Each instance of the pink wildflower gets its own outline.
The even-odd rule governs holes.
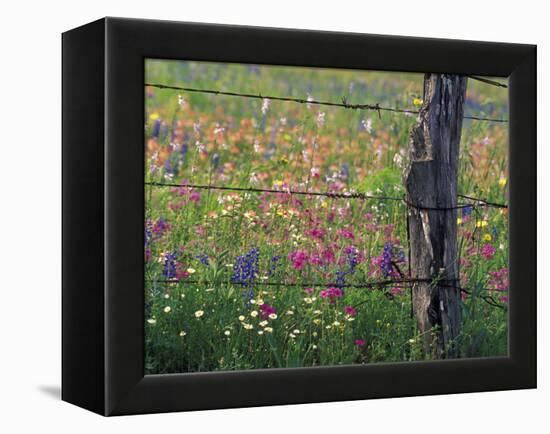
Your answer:
[[[397,287],[392,287],[390,291],[390,293],[394,296],[401,295],[403,292],[403,288]]]
[[[309,256],[307,252],[299,250],[293,252],[288,255],[288,259],[292,262],[292,265],[294,269],[301,269],[305,266]]]
[[[508,291],[508,268],[505,267],[496,271],[492,271],[489,273],[491,276],[489,283],[495,289],[499,291]]]
[[[313,178],[318,178],[320,177],[320,173],[319,168],[313,167],[312,167],[310,171],[312,179]]]
[[[325,237],[326,233],[326,232],[324,229],[320,228],[314,228],[309,231],[308,234],[309,235],[314,238],[322,239]]]
[[[344,312],[348,315],[352,317],[356,316],[357,314],[357,313],[356,309],[351,306],[347,306],[344,308]]]
[[[492,258],[496,252],[496,251],[495,247],[488,243],[486,244],[485,244],[481,250],[481,254],[484,258],[488,260],[492,259]]]
[[[329,288],[320,292],[319,295],[320,298],[327,298],[331,304],[335,304],[336,303],[336,299],[341,298],[343,297],[344,293],[341,288],[333,287],[329,287]]]
[[[364,346],[365,344],[365,340],[361,339],[356,339],[355,341],[355,345],[359,346],[360,347]]]
[[[272,306],[266,303],[265,303],[261,305],[260,306],[260,317],[261,315],[262,319],[266,319],[272,314],[276,314],[276,309]]]
[[[197,191],[192,191],[189,196],[189,199],[194,202],[197,203],[200,201],[201,197],[200,193]]]
[[[338,236],[345,238],[352,239],[356,238],[355,237],[352,231],[348,229],[341,229],[337,231]]]
[[[332,249],[330,248],[326,248],[328,249],[323,250],[322,255],[323,262],[326,264],[333,263],[335,262],[336,258],[334,253]]]
[[[176,272],[176,276],[175,276],[177,280],[181,280],[186,278],[189,277],[190,273],[185,270],[179,269]]]

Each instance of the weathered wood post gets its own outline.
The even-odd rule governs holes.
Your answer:
[[[447,358],[458,357],[458,347],[456,339],[460,331],[460,314],[459,309],[460,293],[458,289],[457,222],[457,189],[458,160],[467,78],[463,76],[431,73],[424,76],[424,96],[417,123],[411,132],[409,146],[410,162],[405,175],[405,181],[409,208],[408,217],[410,244],[411,278],[432,280],[432,282],[415,282],[412,288],[412,304],[422,342],[424,353],[437,358]]]

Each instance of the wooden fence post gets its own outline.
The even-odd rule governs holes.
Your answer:
[[[467,79],[463,76],[431,73],[424,76],[424,97],[417,123],[411,132],[409,146],[410,162],[405,175],[405,181],[409,208],[408,217],[410,244],[410,265],[412,278],[433,280],[430,282],[414,282],[412,289],[412,303],[425,355],[438,358],[459,357],[457,340],[460,330],[460,314],[459,307],[460,295],[458,275],[457,234],[457,203],[457,187],[458,161]]]

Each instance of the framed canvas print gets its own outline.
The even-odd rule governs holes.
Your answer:
[[[112,415],[528,388],[536,387],[536,171],[536,47],[527,45],[107,18],[63,33],[63,399],[103,415]]]

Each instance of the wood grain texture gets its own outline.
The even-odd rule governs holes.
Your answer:
[[[434,283],[419,282],[413,285],[413,311],[416,317],[424,351],[429,356],[439,358],[458,357],[458,348],[456,340],[460,333],[459,290],[451,286],[458,286],[457,225],[457,209],[439,210],[421,209],[409,207],[408,217],[411,255],[411,272],[413,278],[432,279]],[[411,132],[409,147],[410,162],[405,177],[408,201],[416,206],[431,208],[452,208],[457,206],[457,185],[458,161],[467,77],[445,74],[426,74],[424,81],[424,98],[417,123]]]

